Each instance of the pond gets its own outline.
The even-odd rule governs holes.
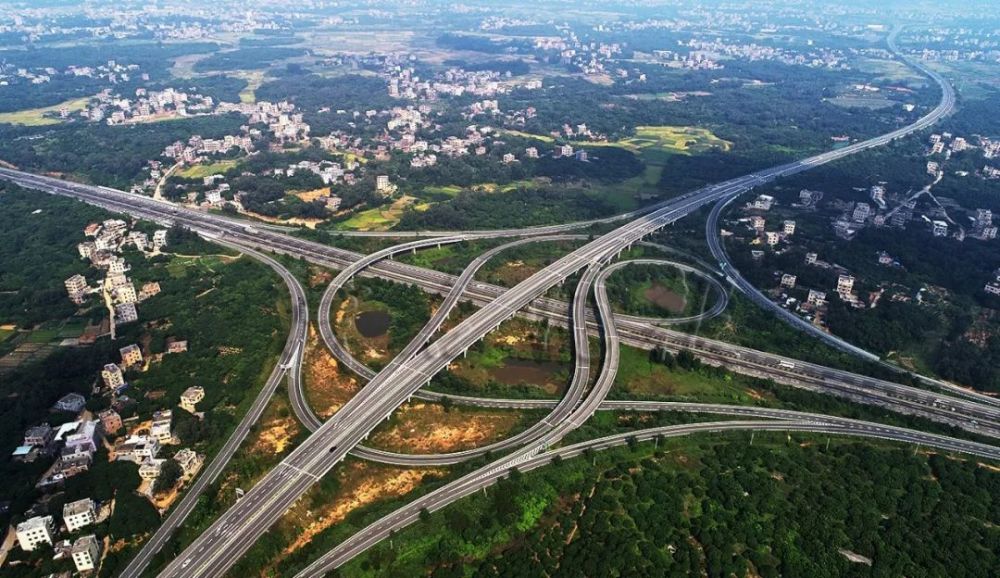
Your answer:
[[[490,376],[498,382],[512,385],[523,384],[530,384],[542,386],[553,382],[554,377],[561,371],[565,371],[564,365],[559,363],[547,361],[539,361],[524,359],[508,358],[501,366],[489,369]]]
[[[390,314],[384,311],[376,310],[362,312],[355,317],[355,325],[360,334],[364,337],[369,338],[379,337],[387,333],[392,319]]]

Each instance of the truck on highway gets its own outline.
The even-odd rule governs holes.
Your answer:
[[[782,360],[783,361],[779,361],[778,366],[780,368],[788,370],[794,370],[796,366],[795,365],[794,363],[788,361]]]

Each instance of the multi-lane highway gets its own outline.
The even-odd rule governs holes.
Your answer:
[[[224,514],[163,572],[163,576],[204,576],[221,574],[317,479],[325,474],[372,430],[378,423],[465,349],[549,289],[584,267],[589,272],[647,235],[705,205],[743,192],[757,185],[884,144],[929,125],[951,110],[954,99],[949,87],[939,107],[916,123],[883,136],[799,161],[735,179],[687,194],[646,215],[641,216],[563,257],[505,293],[503,297],[487,304],[427,348],[410,359],[378,374],[330,420],[322,426],[248,493],[245,498]]]
[[[357,456],[389,464],[415,466],[455,464],[470,458],[519,446],[539,436],[550,427],[550,423],[560,421],[568,406],[569,400],[553,405],[551,414],[543,420],[510,438],[470,450],[441,454],[407,455],[372,449],[360,445],[352,452]],[[515,240],[490,249],[473,260],[463,271],[441,304],[429,320],[394,359],[393,363],[400,364],[410,360],[420,347],[426,344],[448,317],[478,270],[497,254],[517,246],[530,243],[558,241],[577,238],[569,235],[553,235]],[[345,270],[330,284],[318,309],[320,331],[328,347],[339,360],[362,377],[370,379],[377,374],[352,356],[338,341],[330,324],[330,313],[333,295],[351,278],[369,265],[383,258],[412,249],[435,244],[422,240],[420,246],[409,243],[384,249],[379,257],[370,259],[358,266]],[[570,393],[586,386],[586,372],[581,370],[589,365],[589,349],[577,347],[575,369],[569,389]],[[311,410],[306,409],[299,416],[311,431],[318,429],[322,423]],[[575,299],[577,313],[586,315],[586,293]],[[301,399],[305,396],[296,391],[295,396]]]
[[[955,417],[964,417],[961,412],[978,406],[944,396],[932,396],[927,392],[795,360],[778,355],[766,353],[624,320],[619,320],[623,343],[648,348],[662,346],[691,349],[711,362],[724,364],[738,371],[746,371],[796,385],[802,385],[802,377],[809,377],[813,389],[824,389],[830,393],[846,392],[857,400],[884,405],[898,398],[911,397],[915,403],[927,406],[929,412],[926,417],[966,428],[975,427],[969,418],[957,423]],[[267,231],[245,230],[245,223],[232,221],[224,217],[179,208],[147,198],[99,187],[89,186],[0,168],[0,175],[23,185],[56,194],[75,197],[93,204],[161,223],[177,223],[216,238],[227,238],[242,244],[300,257],[325,266],[342,268],[363,257],[355,253]],[[428,291],[446,293],[457,279],[452,275],[392,261],[381,261],[362,271],[391,280],[415,284]],[[567,324],[568,304],[544,297],[537,299],[519,313],[531,319],[545,318],[557,323]],[[469,283],[468,291],[463,297],[479,306],[502,297],[507,289],[476,281]],[[590,331],[596,332],[596,324],[588,319]],[[889,400],[882,390],[887,388],[893,389]]]
[[[703,189],[696,193],[686,195],[669,205],[633,221],[565,256],[504,294],[504,298],[487,304],[413,358],[379,373],[331,419],[324,424],[246,494],[244,498],[224,514],[163,572],[163,576],[202,576],[222,573],[307,489],[339,461],[399,405],[472,344],[546,291],[582,268],[589,267],[620,252],[650,233],[707,203],[740,189],[757,177],[750,176]]]
[[[954,97],[947,86],[940,104],[934,111],[908,127],[833,151],[707,187],[657,205],[652,212],[641,216],[569,254],[493,300],[426,349],[374,377],[369,384],[289,456],[203,534],[163,572],[165,576],[212,576],[222,574],[305,490],[357,445],[377,424],[471,344],[541,296],[547,290],[583,268],[589,272],[649,234],[707,204],[738,195],[755,186],[886,143],[928,126],[952,109]],[[188,212],[153,201],[140,201],[124,193],[62,182],[5,170],[0,173],[25,184],[83,198],[116,210],[123,210],[165,223],[180,222],[205,233],[233,237],[237,240],[288,252],[315,252],[316,246],[269,231],[261,231],[243,223],[236,224],[218,216]],[[338,252],[325,247],[320,253],[329,256]]]
[[[220,450],[186,491],[184,496],[173,508],[157,530],[123,572],[122,577],[139,577],[151,559],[170,539],[194,508],[206,487],[216,480],[265,410],[275,391],[291,368],[300,368],[308,322],[308,309],[303,288],[290,272],[271,257],[250,249],[223,242],[227,246],[249,255],[269,265],[284,281],[291,297],[292,309],[290,332],[277,363],[249,409]],[[298,380],[298,369],[291,372],[292,377]]]
[[[605,288],[605,280],[620,264],[600,270],[600,263],[595,263],[589,267],[578,285],[574,309],[580,296],[593,284],[605,350],[601,373],[590,393],[567,415],[566,419],[533,443],[405,505],[351,536],[297,574],[295,578],[318,577],[343,564],[396,531],[414,522],[422,510],[434,511],[492,484],[512,469],[529,470],[552,462],[555,457],[571,457],[587,449],[599,449],[619,444],[630,438],[639,440],[704,431],[725,431],[735,429],[748,429],[752,431],[802,431],[862,436],[925,444],[930,446],[992,458],[1000,457],[1000,448],[956,439],[850,419],[784,410],[711,404],[664,404],[653,402],[621,402],[614,405],[604,401],[617,373],[619,344],[610,305]],[[739,417],[763,417],[787,421],[777,422],[728,422],[674,426],[609,437],[551,451],[546,451],[588,418],[595,410],[611,406],[632,409],[689,411],[720,414]],[[586,332],[580,332],[580,311],[574,311],[574,337],[586,340]],[[470,398],[463,400],[477,404],[483,400]]]

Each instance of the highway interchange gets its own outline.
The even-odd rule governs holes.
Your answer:
[[[116,211],[170,225],[182,225],[216,241],[228,243],[268,263],[283,277],[293,298],[292,330],[278,364],[236,431],[122,576],[138,577],[190,511],[202,489],[214,479],[242,441],[282,379],[288,374],[294,410],[314,432],[159,574],[168,577],[222,575],[291,504],[351,451],[365,455],[358,444],[403,402],[420,393],[431,377],[489,332],[516,314],[552,320],[572,328],[576,358],[573,380],[562,400],[530,401],[459,399],[464,403],[536,404],[553,412],[508,448],[524,447],[412,503],[341,544],[302,574],[312,576],[337,566],[415,518],[421,508],[436,509],[496,481],[515,466],[524,471],[549,463],[554,456],[572,457],[587,448],[600,449],[625,442],[624,435],[554,449],[561,439],[599,409],[698,411],[771,419],[767,421],[732,421],[674,426],[632,433],[638,440],[703,431],[752,430],[807,431],[897,440],[998,459],[996,447],[866,422],[776,410],[639,402],[607,402],[603,399],[615,380],[619,343],[692,350],[707,360],[795,385],[934,419],[986,435],[1000,437],[1000,410],[974,399],[963,399],[877,380],[656,327],[649,320],[613,314],[603,288],[612,260],[653,232],[711,203],[718,207],[754,187],[886,143],[933,124],[953,109],[955,95],[946,81],[917,63],[909,62],[942,85],[941,104],[915,123],[874,139],[706,187],[641,211],[600,220],[601,224],[630,218],[626,224],[581,246],[510,290],[472,280],[485,254],[457,277],[385,260],[400,251],[479,238],[554,235],[589,226],[592,222],[513,230],[440,233],[366,256],[298,239],[281,232],[101,187],[83,185],[1,168],[0,176],[26,186],[73,197]],[[317,419],[303,396],[300,372],[309,312],[301,286],[280,264],[253,248],[292,255],[342,270],[319,307],[320,327],[329,327],[329,307],[337,290],[355,274],[369,274],[412,283],[446,295],[444,313],[435,316],[398,357],[378,374],[363,366],[349,368],[370,382],[327,422]],[[481,308],[436,340],[427,344],[460,298],[475,302]],[[548,290],[583,270],[571,305],[543,297]],[[605,348],[600,372],[591,384],[588,340],[592,331],[600,334]],[[339,359],[351,358],[329,331],[321,331],[326,344]],[[597,305],[595,313],[587,308],[591,292]],[[507,246],[490,251],[491,257]]]

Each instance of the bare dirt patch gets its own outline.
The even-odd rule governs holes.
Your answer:
[[[259,433],[252,447],[253,452],[268,454],[282,454],[294,438],[300,431],[300,427],[295,419],[290,417],[276,417],[263,423]]]
[[[651,302],[660,307],[675,314],[681,313],[685,310],[686,304],[686,298],[663,285],[655,282],[648,288],[644,292],[644,297]]]
[[[511,287],[528,278],[541,268],[534,265],[528,265],[521,261],[510,261],[499,267],[488,275],[488,281],[502,285],[502,286]]]
[[[319,338],[315,326],[310,324],[303,367],[303,374],[307,397],[311,406],[318,416],[326,418],[337,412],[361,387],[356,377],[342,370],[337,361],[330,353]]]
[[[314,288],[318,286],[325,286],[329,284],[334,277],[333,273],[325,269],[312,267],[309,272],[308,285],[310,288]]]
[[[330,194],[330,188],[328,187],[307,191],[292,193],[301,200],[308,203],[322,198],[328,197]]]
[[[340,486],[333,498],[323,501],[324,507],[315,511],[308,510],[313,500],[300,500],[284,518],[283,524],[294,525],[297,536],[271,564],[279,568],[281,560],[306,545],[320,532],[344,520],[350,512],[377,501],[402,496],[412,491],[428,476],[439,476],[444,474],[443,470],[398,469],[361,462],[349,462],[336,473]],[[277,573],[263,572],[260,575],[277,575]]]
[[[521,416],[515,411],[490,411],[451,409],[447,412],[441,404],[412,403],[402,406],[393,416],[393,420],[388,426],[377,431],[371,438],[371,445],[387,450],[410,453],[441,453],[471,449],[501,439],[516,426]]]

